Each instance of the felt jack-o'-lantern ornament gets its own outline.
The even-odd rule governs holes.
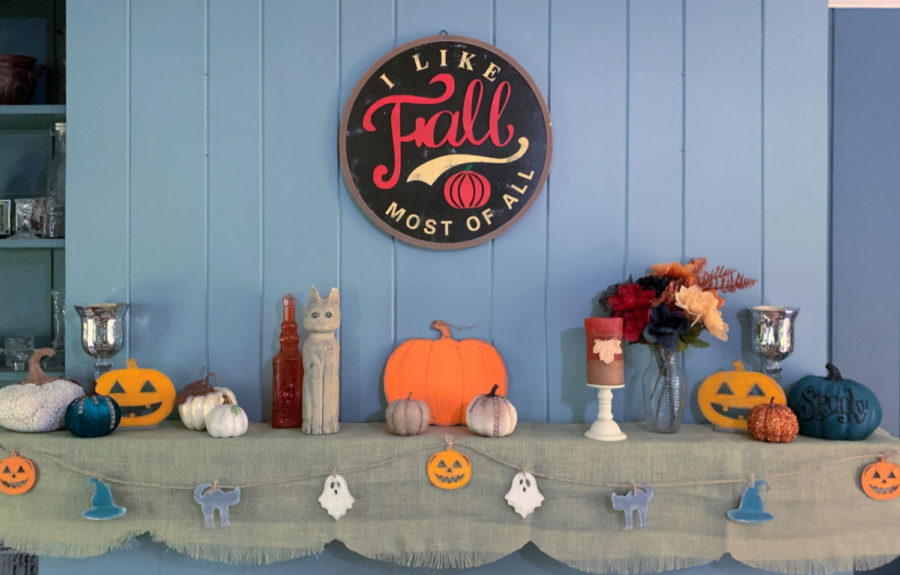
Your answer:
[[[472,475],[472,466],[468,457],[464,454],[453,449],[452,445],[448,444],[444,450],[434,454],[429,458],[427,466],[427,475],[432,484],[440,489],[451,490],[459,489],[468,483]]]
[[[871,464],[865,467],[861,475],[860,480],[861,486],[865,494],[871,498],[878,500],[890,500],[900,496],[900,466],[897,465],[887,460],[886,456],[882,456],[879,461]]]
[[[140,368],[134,358],[128,358],[126,368],[109,371],[98,378],[95,388],[97,393],[110,396],[119,405],[121,412],[121,427],[139,427],[156,425],[166,418],[174,408],[176,394],[175,389],[170,379],[159,371],[147,368]]]
[[[776,403],[785,404],[786,400],[784,392],[777,382],[763,373],[745,370],[743,363],[739,360],[734,362],[734,371],[720,371],[712,374],[703,381],[698,391],[698,403],[702,413],[711,424],[722,428],[747,430],[747,422],[751,411],[756,405],[769,404],[773,398]]]
[[[10,495],[19,495],[27,492],[35,485],[37,478],[37,473],[33,462],[14,451],[10,456],[0,461],[0,492]]]
[[[437,340],[423,339],[406,340],[392,352],[386,363],[384,377],[384,391],[388,402],[404,398],[412,391],[411,398],[426,401],[431,411],[431,423],[441,426],[466,424],[466,410],[471,400],[494,385],[498,386],[497,394],[506,395],[507,373],[503,360],[495,348],[486,341],[475,339],[456,340],[452,338],[449,324],[441,320],[435,320],[430,327],[442,333]]]

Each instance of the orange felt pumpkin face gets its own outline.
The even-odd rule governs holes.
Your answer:
[[[747,430],[747,421],[752,408],[761,404],[769,404],[772,399],[779,404],[786,404],[786,398],[783,390],[775,380],[760,372],[746,371],[741,361],[735,361],[733,371],[716,372],[705,379],[698,390],[698,403],[702,413],[710,423],[723,428]]]
[[[865,494],[874,499],[881,500],[890,500],[900,496],[900,467],[888,461],[885,456],[879,461],[866,466],[861,475],[860,482],[863,490]]]
[[[449,324],[440,320],[435,320],[431,327],[441,332],[441,336],[436,340],[426,339],[410,339],[405,341],[394,350],[387,361],[384,374],[384,391],[388,402],[407,398],[408,393],[412,392],[411,399],[425,401],[430,409],[431,423],[441,426],[466,424],[466,410],[470,401],[494,385],[498,386],[497,395],[506,395],[507,373],[502,359],[497,350],[486,341],[475,339],[456,340],[452,338]]]
[[[437,452],[430,457],[427,466],[427,475],[432,484],[440,489],[453,490],[465,486],[471,478],[472,468],[469,458],[464,454],[454,450],[449,446],[443,451]]]
[[[36,471],[33,463],[25,457],[19,456],[17,452],[13,452],[10,456],[0,461],[0,492],[10,495],[19,495],[28,492],[35,484],[37,477]]]
[[[139,368],[135,359],[129,357],[126,369],[112,370],[102,375],[97,379],[96,390],[97,394],[110,396],[119,406],[122,413],[120,427],[132,427],[156,425],[166,418],[174,408],[176,393],[172,382],[162,373],[153,369]]]

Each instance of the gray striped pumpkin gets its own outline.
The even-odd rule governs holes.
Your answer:
[[[422,433],[428,428],[431,415],[429,406],[425,401],[412,399],[411,391],[406,399],[398,399],[389,403],[386,412],[387,429],[392,433],[403,436],[418,435]]]

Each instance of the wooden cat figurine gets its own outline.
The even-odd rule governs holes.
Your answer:
[[[338,372],[340,356],[339,345],[333,334],[340,326],[341,315],[340,308],[340,294],[336,288],[332,288],[328,296],[321,298],[316,288],[312,285],[303,320],[303,326],[308,335],[302,347],[304,373],[302,391],[302,433],[317,435],[338,433],[339,428],[340,384]]]

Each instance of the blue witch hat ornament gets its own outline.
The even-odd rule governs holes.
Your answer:
[[[82,512],[84,518],[94,520],[103,520],[116,518],[126,514],[126,508],[115,504],[112,494],[106,483],[99,479],[95,478],[89,478],[86,483],[89,488],[93,483],[94,491],[91,502],[92,507]]]
[[[764,480],[757,481],[754,477],[751,486],[747,487],[743,493],[738,508],[727,511],[727,516],[732,520],[745,523],[764,523],[774,520],[774,515],[765,511],[764,504],[760,491],[763,486],[769,491],[769,484]]]

